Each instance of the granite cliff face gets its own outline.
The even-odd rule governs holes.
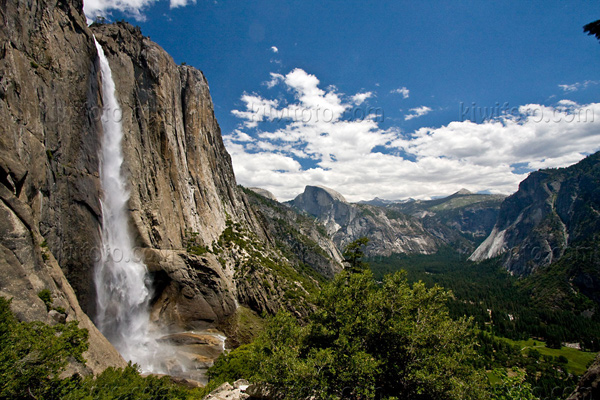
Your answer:
[[[544,170],[533,173],[521,183],[518,191],[503,202],[497,222],[491,234],[470,257],[476,261],[499,256],[503,266],[513,274],[524,277],[523,285],[529,292],[534,302],[562,310],[571,310],[589,317],[597,313],[600,302],[600,204],[600,153],[596,153],[567,168]]]
[[[245,194],[236,184],[229,156],[225,149],[214,114],[208,84],[201,72],[189,66],[177,66],[166,52],[127,23],[87,26],[80,2],[34,0],[25,2],[3,1],[0,16],[0,295],[13,298],[12,307],[20,319],[48,321],[78,319],[90,332],[89,367],[96,373],[110,365],[123,366],[124,361],[89,319],[95,315],[94,266],[99,256],[101,216],[98,148],[102,137],[100,77],[94,35],[102,46],[110,64],[122,113],[113,117],[122,119],[124,168],[131,197],[129,203],[130,225],[140,256],[148,267],[154,281],[151,316],[155,323],[173,331],[210,326],[227,326],[240,304],[258,312],[274,312],[283,307],[305,316],[311,309],[304,300],[324,276],[304,264],[313,256],[304,254],[302,265],[289,260],[276,246],[267,224],[258,219]],[[65,312],[49,311],[37,294],[45,288],[51,291],[56,307]],[[338,268],[334,258],[324,263],[322,272],[330,276]],[[288,257],[296,257],[293,248]]]
[[[533,173],[519,185],[519,190],[502,203],[498,219],[491,234],[472,255],[471,259],[477,261],[502,255],[504,265],[509,271],[518,275],[528,275],[540,268],[545,267],[559,260],[569,247],[578,246],[585,249],[597,242],[600,231],[600,153],[597,153],[568,168],[544,170]]]
[[[195,245],[210,248],[226,228],[228,221],[241,224],[260,235],[261,229],[244,203],[245,199],[236,186],[230,158],[223,145],[218,125],[215,119],[207,82],[201,72],[191,67],[177,65],[164,50],[141,34],[140,30],[124,23],[112,25],[93,25],[91,29],[104,49],[111,66],[122,111],[122,123],[125,134],[123,144],[126,173],[129,177],[131,196],[129,204],[133,230],[147,263],[158,285],[153,313],[155,320],[185,327],[202,321],[212,323],[232,314],[236,307],[236,287],[233,281],[234,270],[231,265],[220,263],[214,254],[194,255],[186,251],[187,242],[193,238]]]

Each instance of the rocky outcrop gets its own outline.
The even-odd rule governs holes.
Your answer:
[[[243,400],[251,398],[249,394],[246,393],[250,385],[246,380],[238,380],[232,385],[228,383],[223,384],[214,390],[205,397],[205,400]]]
[[[277,199],[275,195],[269,191],[265,189],[254,187],[249,187],[248,189],[257,194],[271,200],[277,201]]]
[[[237,381],[232,385],[226,382],[210,393],[204,400],[272,400],[282,399],[286,397],[285,394],[267,384],[251,384],[247,381],[242,379]]]
[[[585,400],[596,399],[600,397],[600,356],[597,356],[597,358],[587,371],[581,378],[574,392],[569,396],[567,400]]]
[[[292,206],[314,217],[325,226],[327,232],[339,249],[343,249],[347,244],[361,237],[368,237],[370,241],[365,253],[371,256],[378,255],[386,256],[396,253],[414,253],[429,254],[435,252],[442,243],[425,229],[419,220],[406,214],[399,213],[389,214],[382,208],[365,204],[352,204],[347,202],[342,195],[331,189],[315,186],[307,186],[304,192],[288,203]]]
[[[327,278],[331,278],[342,269],[343,258],[339,250],[329,237],[325,229],[318,221],[303,214],[288,205],[280,203],[267,196],[262,195],[254,189],[248,189],[246,193],[252,207],[260,218],[262,224],[267,227],[270,242],[285,255],[287,259],[299,268],[303,265],[308,266]]]
[[[502,255],[504,267],[512,273],[519,275],[528,275],[540,268],[545,267],[559,260],[568,248],[574,247],[589,248],[597,242],[600,229],[600,153],[597,153],[568,168],[544,170],[533,173],[519,185],[519,190],[502,203],[498,219],[491,234],[471,256],[471,260],[478,261]]]

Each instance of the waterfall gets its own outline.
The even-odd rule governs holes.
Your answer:
[[[226,338],[210,330],[195,332],[163,332],[150,324],[151,281],[145,264],[135,250],[128,226],[129,217],[127,209],[129,194],[122,170],[124,158],[122,148],[123,131],[121,122],[122,112],[117,99],[111,69],[102,47],[94,38],[100,62],[103,104],[102,119],[103,134],[101,143],[99,172],[102,191],[101,203],[102,215],[102,238],[101,259],[95,264],[94,279],[97,295],[97,314],[95,320],[97,327],[126,360],[136,363],[144,373],[157,373],[174,375],[193,379],[206,384],[207,380],[205,372],[208,366],[207,361],[224,351]]]
[[[129,197],[125,178],[122,173],[123,159],[122,144],[123,134],[121,121],[122,113],[115,92],[115,85],[109,63],[101,46],[94,38],[100,62],[103,101],[102,120],[103,134],[101,143],[99,172],[102,189],[101,207],[102,211],[102,241],[101,258],[95,267],[95,284],[97,295],[97,310],[96,323],[99,329],[117,349],[124,358],[138,364],[146,372],[151,372],[157,344],[149,335],[149,317],[150,281],[146,266],[135,251],[129,230],[127,206]]]

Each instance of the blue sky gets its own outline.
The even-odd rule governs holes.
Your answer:
[[[88,17],[101,14],[110,20],[125,19],[142,28],[142,32],[167,50],[178,64],[184,62],[203,70],[209,82],[215,110],[240,185],[265,187],[284,201],[297,195],[307,183],[332,187],[353,201],[378,197],[393,199],[447,195],[464,187],[473,191],[511,193],[531,169],[567,166],[600,148],[600,42],[582,33],[582,25],[600,18],[600,3],[585,1],[486,2],[482,1],[354,2],[279,1],[89,0],[85,5]]]

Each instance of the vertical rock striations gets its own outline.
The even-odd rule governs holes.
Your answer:
[[[91,29],[103,47],[111,66],[122,111],[124,168],[129,179],[131,196],[129,206],[132,218],[131,224],[155,282],[152,316],[153,320],[172,329],[194,328],[221,323],[234,313],[239,302],[257,311],[273,312],[281,307],[296,309],[286,287],[296,287],[289,274],[285,279],[278,268],[295,268],[284,255],[276,250],[268,236],[267,227],[259,223],[245,195],[236,184],[230,157],[224,146],[215,116],[207,82],[202,73],[193,67],[177,65],[164,50],[141,34],[140,30],[126,23],[108,25],[92,25]]]

